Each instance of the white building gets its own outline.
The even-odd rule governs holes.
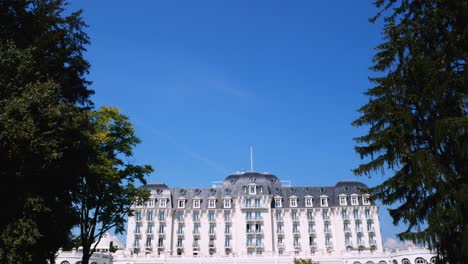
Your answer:
[[[262,263],[266,264],[293,263],[294,258],[312,259],[322,264],[422,264],[435,262],[435,255],[425,249],[410,249],[402,251],[383,250],[380,228],[378,207],[370,201],[366,185],[355,181],[340,181],[334,186],[310,187],[295,187],[282,183],[275,175],[252,172],[246,172],[231,175],[211,188],[170,188],[164,184],[148,184],[142,187],[151,191],[150,199],[145,203],[132,206],[134,213],[128,220],[126,248],[108,256],[101,253],[92,261],[99,264],[137,264],[172,263],[176,264],[211,263],[237,264],[244,263]],[[78,258],[79,253],[62,252],[57,259],[57,263],[73,264],[81,263],[72,261],[72,257]]]
[[[246,172],[231,175],[211,188],[170,188],[164,184],[149,184],[142,187],[151,191],[151,196],[148,202],[134,206],[134,215],[129,217],[127,233],[126,253],[120,252],[121,258],[143,256],[156,259],[176,256],[180,258],[206,257],[213,259],[240,259],[246,257],[280,257],[295,257],[318,259],[338,259],[338,263],[359,263],[362,259],[358,256],[377,257],[372,263],[394,263],[388,252],[383,251],[378,212],[379,208],[369,200],[369,196],[366,192],[367,186],[355,181],[340,181],[334,186],[312,187],[299,187],[285,186],[275,175],[252,172]],[[418,263],[414,257],[409,263]],[[348,256],[345,262],[342,256]],[[403,259],[396,263],[402,263]]]

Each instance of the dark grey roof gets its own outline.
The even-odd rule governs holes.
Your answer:
[[[339,195],[342,194],[349,196],[353,194],[360,195],[369,188],[365,184],[355,181],[340,181],[334,186],[304,187],[282,187],[280,179],[276,176],[271,174],[254,172],[244,172],[230,175],[224,179],[220,187],[212,188],[170,188],[164,184],[147,184],[142,187],[154,191],[156,195],[156,199],[163,197],[169,199],[167,208],[173,208],[177,209],[177,201],[182,198],[186,200],[185,209],[193,209],[193,199],[201,199],[200,209],[208,209],[208,198],[216,199],[216,209],[223,208],[223,199],[226,197],[236,197],[246,195],[242,189],[250,185],[254,184],[259,187],[262,186],[263,192],[259,195],[264,195],[281,196],[282,201],[282,208],[290,208],[289,200],[291,196],[297,196],[298,208],[305,208],[305,196],[313,196],[313,208],[320,207],[320,196],[328,196],[328,206],[339,206]],[[362,205],[362,199],[359,199],[359,205]]]

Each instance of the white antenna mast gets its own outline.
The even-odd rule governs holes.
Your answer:
[[[251,172],[255,171],[253,169],[253,149],[251,145],[250,148],[250,158],[251,168]]]

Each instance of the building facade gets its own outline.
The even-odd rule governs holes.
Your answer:
[[[353,181],[340,181],[334,186],[312,187],[295,187],[283,183],[275,175],[253,172],[246,172],[231,175],[211,188],[170,188],[163,184],[148,184],[142,187],[151,191],[150,201],[133,206],[134,214],[128,218],[126,249],[136,254],[183,256],[265,256],[331,254],[358,251],[383,252],[379,221],[378,207],[370,201],[366,185]]]

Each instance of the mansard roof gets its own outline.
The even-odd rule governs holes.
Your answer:
[[[216,207],[212,209],[221,209],[223,205],[222,200],[226,197],[235,197],[249,195],[242,190],[250,185],[255,185],[262,188],[263,192],[258,195],[270,195],[274,197],[280,196],[283,201],[282,208],[290,208],[289,198],[297,198],[297,208],[305,208],[305,197],[313,197],[313,207],[320,207],[320,197],[328,197],[328,207],[339,205],[339,196],[344,195],[349,196],[355,194],[361,196],[369,188],[364,184],[357,181],[340,181],[334,186],[296,187],[288,187],[282,186],[281,181],[277,176],[268,173],[248,172],[243,172],[230,175],[223,180],[220,186],[209,188],[170,188],[164,184],[147,184],[141,187],[151,190],[153,196],[157,199],[164,198],[168,199],[168,204],[167,208],[177,208],[177,200],[182,199],[186,200],[185,209],[193,209],[193,200],[197,199],[201,199],[200,209],[208,209],[208,199],[216,199]],[[359,199],[359,205],[362,205],[362,199]]]

